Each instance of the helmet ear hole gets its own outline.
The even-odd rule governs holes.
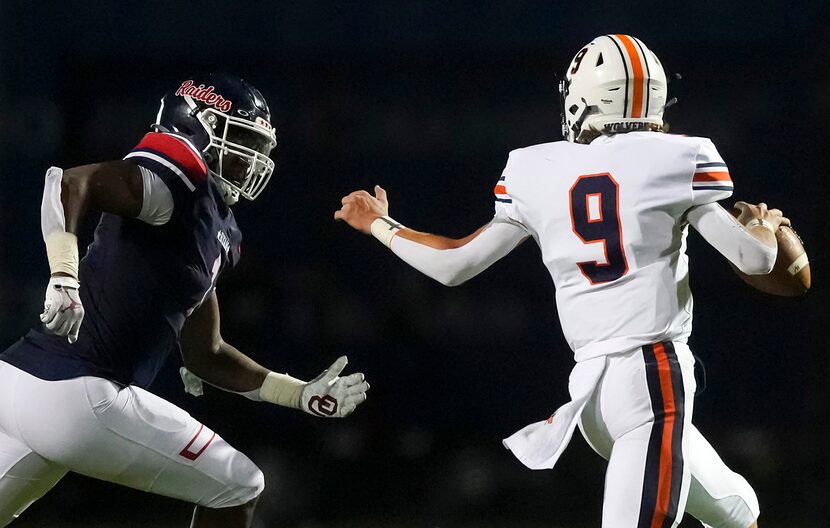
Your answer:
[[[576,104],[574,104],[569,108],[569,112],[573,115],[575,115],[577,112],[579,108]]]
[[[602,53],[600,53],[596,62],[595,67],[598,67],[604,63],[603,57]]]

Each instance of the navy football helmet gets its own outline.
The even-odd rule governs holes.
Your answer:
[[[174,91],[169,92],[163,98],[153,129],[176,133],[186,137],[203,155],[212,175],[217,179],[228,203],[234,203],[240,195],[249,200],[254,200],[262,191],[270,179],[275,165],[268,155],[277,144],[274,130],[270,121],[270,111],[261,93],[249,83],[241,78],[225,74],[208,74],[189,77]]]

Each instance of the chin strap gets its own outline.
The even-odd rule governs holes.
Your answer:
[[[212,174],[214,177],[222,195],[224,201],[228,206],[233,205],[237,203],[239,199],[239,192],[233,188],[228,184],[213,173]]]

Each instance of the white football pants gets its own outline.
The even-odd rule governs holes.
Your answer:
[[[69,471],[212,508],[230,507],[248,503],[264,490],[264,478],[261,472],[249,459],[180,408],[140,388],[121,386],[102,378],[84,377],[60,381],[44,381],[0,360],[0,527],[6,526],[24,510],[48,491]]]
[[[581,416],[579,428],[591,447],[608,461],[602,523],[603,528],[671,528],[680,524],[684,510],[707,526],[714,528],[748,528],[758,518],[759,510],[756,494],[744,478],[730,470],[691,422],[695,388],[693,355],[684,343],[668,342],[648,346],[628,353],[608,356],[605,372]]]

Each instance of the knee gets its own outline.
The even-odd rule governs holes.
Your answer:
[[[248,504],[254,504],[265,488],[265,479],[261,470],[249,460],[245,458],[246,464],[235,464],[235,469],[232,478],[227,482],[227,486],[224,492],[200,505],[209,508],[226,508],[242,506]]]
[[[264,490],[265,486],[265,480],[264,475],[260,469],[251,462],[248,467],[241,471],[229,498],[229,502],[225,506],[237,506],[250,503],[254,503]]]

